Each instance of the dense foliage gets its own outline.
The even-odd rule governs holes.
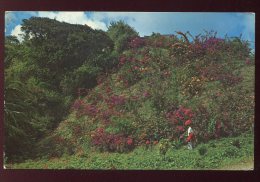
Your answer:
[[[108,75],[107,79],[102,79],[96,87],[90,91],[86,97],[78,98],[71,107],[72,114],[55,132],[54,137],[63,138],[64,146],[71,148],[72,153],[87,150],[91,147],[104,151],[112,151],[123,152],[130,151],[135,147],[141,145],[149,145],[165,139],[173,141],[178,145],[185,142],[187,127],[184,122],[192,123],[196,135],[197,143],[206,142],[212,139],[229,136],[235,136],[251,129],[254,118],[254,67],[248,44],[238,39],[220,39],[210,32],[204,36],[196,37],[193,42],[187,42],[187,38],[168,37],[156,34],[146,38],[134,38],[129,42],[130,48],[122,53],[119,59],[119,70],[115,73]],[[80,129],[75,130],[71,126]],[[185,33],[180,35],[186,37]]]
[[[55,157],[48,159],[44,158],[37,160],[29,160],[23,163],[17,164],[9,164],[6,168],[17,169],[90,169],[97,170],[101,169],[110,170],[185,170],[241,170],[253,170],[254,164],[253,152],[254,148],[253,136],[248,134],[233,138],[225,138],[211,141],[206,144],[202,144],[191,151],[186,149],[187,148],[183,146],[177,150],[171,142],[167,152],[162,156],[160,152],[160,145],[153,145],[149,148],[143,147],[136,148],[130,153],[121,153],[123,154],[104,152],[100,153],[89,151],[86,153],[78,153],[77,155],[71,156],[65,155],[60,158]],[[240,148],[232,145],[233,141],[239,141],[240,145]]]
[[[77,91],[79,87],[88,88],[93,88],[96,84],[96,78],[99,73],[113,68],[115,55],[110,54],[113,48],[113,41],[102,31],[98,30],[94,30],[85,25],[73,25],[46,18],[39,18],[33,17],[23,21],[22,28],[24,32],[24,41],[20,43],[16,38],[11,36],[5,38],[5,130],[6,155],[11,159],[16,159],[29,157],[36,153],[35,149],[38,148],[34,145],[45,135],[48,135],[57,125],[61,121],[65,118],[71,103],[77,96]]]
[[[23,28],[25,35],[24,40],[21,44],[13,37],[6,37],[5,82],[5,117],[6,137],[5,144],[7,157],[11,160],[17,159],[18,149],[22,159],[34,156],[59,157],[66,154],[84,155],[90,151],[113,152],[127,153],[132,151],[139,146],[143,146],[147,149],[159,143],[160,154],[164,157],[172,144],[178,150],[185,142],[187,127],[186,123],[191,123],[195,133],[197,144],[224,137],[233,137],[251,130],[254,119],[254,55],[250,53],[249,43],[238,38],[218,38],[214,32],[206,32],[204,35],[193,37],[188,33],[177,32],[177,35],[167,35],[153,34],[147,37],[139,37],[137,32],[133,28],[121,21],[112,23],[106,32],[98,31],[82,25],[72,25],[45,18],[32,18],[24,21]],[[206,154],[208,150],[201,148],[198,152],[202,155]],[[26,92],[21,96],[17,93]],[[21,150],[20,146],[27,145]],[[19,145],[13,146],[16,141]],[[7,103],[17,103],[13,105]],[[26,153],[32,151],[30,155]]]
[[[116,52],[120,53],[128,48],[128,43],[132,38],[137,37],[138,37],[138,33],[131,27],[129,25],[122,21],[117,21],[119,22],[111,22],[110,26],[109,26],[107,31],[108,35],[114,42],[114,47]]]

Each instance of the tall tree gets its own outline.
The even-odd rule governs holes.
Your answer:
[[[119,21],[117,22],[111,22],[110,27],[109,25],[108,30],[107,32],[109,36],[115,43],[115,50],[119,53],[127,49],[127,44],[130,39],[135,37],[138,36],[138,33],[130,26],[124,22],[123,21]]]
[[[34,155],[32,150],[36,144],[47,132],[52,130],[65,118],[71,102],[76,96],[76,91],[78,87],[84,87],[91,88],[95,86],[97,75],[104,69],[103,65],[106,65],[112,59],[100,59],[98,58],[108,57],[113,48],[113,41],[108,37],[106,33],[100,30],[94,30],[86,25],[74,25],[46,18],[32,17],[32,18],[23,20],[22,29],[23,33],[23,41],[19,42],[14,36],[6,37],[5,44],[5,91],[4,96],[5,104],[4,108],[5,112],[5,141],[6,155],[10,160],[20,158],[22,159]]]

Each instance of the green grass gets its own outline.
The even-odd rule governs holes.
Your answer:
[[[23,163],[15,164],[8,164],[7,167],[14,169],[106,169],[141,170],[184,170],[216,169],[220,169],[226,166],[233,165],[237,166],[242,165],[249,160],[253,160],[254,156],[254,140],[252,134],[242,134],[241,136],[229,138],[224,138],[217,140],[213,140],[205,144],[200,144],[196,146],[194,150],[188,150],[184,144],[180,149],[170,148],[164,157],[159,154],[159,146],[157,145],[147,149],[144,147],[138,147],[132,152],[120,154],[121,153],[110,153],[106,152],[102,153],[92,151],[88,151],[81,155],[65,156],[58,158],[34,160],[29,160]],[[236,140],[239,140],[240,148],[236,147],[231,143]],[[200,153],[201,148],[206,148],[206,152]]]

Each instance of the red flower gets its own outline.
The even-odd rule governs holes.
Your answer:
[[[147,139],[146,144],[149,145],[150,143],[149,139],[148,141]]]
[[[133,139],[132,138],[128,138],[127,140],[127,144],[130,145],[134,144],[133,143]]]
[[[193,122],[191,120],[187,120],[186,122],[185,120],[185,126],[189,125]]]
[[[182,117],[178,111],[175,116],[179,118],[181,118]]]
[[[184,109],[184,114],[186,115],[190,115],[191,111],[190,109]]]

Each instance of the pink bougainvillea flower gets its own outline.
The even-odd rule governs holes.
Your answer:
[[[132,138],[128,138],[127,140],[127,144],[130,145],[134,144],[133,143],[133,139]]]
[[[189,109],[184,109],[184,113],[185,115],[189,115],[191,112],[191,110]]]
[[[185,120],[185,126],[189,125],[193,122],[191,120],[187,120],[186,122]]]

